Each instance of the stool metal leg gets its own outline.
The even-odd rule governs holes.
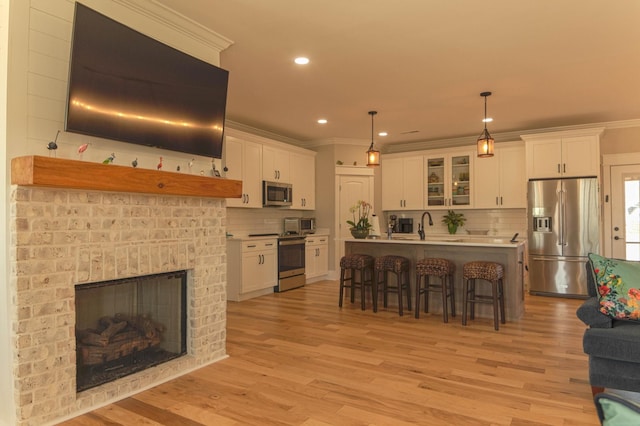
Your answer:
[[[370,269],[370,278],[372,298],[373,310],[374,313],[377,313],[377,309],[378,305],[377,306],[378,298],[378,293],[377,295],[378,285],[377,280],[374,280],[374,273],[373,269]]]
[[[499,312],[499,307],[498,290],[499,292],[498,286],[498,282],[499,281],[495,280],[491,282],[492,292],[493,304],[494,326],[495,330],[499,330],[499,318],[498,320]]]
[[[446,275],[440,277],[441,281],[442,302],[443,316],[443,321],[448,324],[448,317],[447,296],[447,279]]]
[[[462,317],[462,325],[466,327],[467,321],[467,315],[468,307],[469,299],[468,301],[469,293],[469,279],[464,279],[463,282],[463,303],[462,310],[463,308]]]
[[[505,311],[504,292],[504,288],[503,279],[499,279],[498,281],[499,285],[499,292],[500,298],[499,296],[500,305],[501,317],[501,321],[504,325],[506,323],[505,316]]]
[[[448,275],[448,282],[450,295],[451,307],[451,316],[454,317],[456,316],[456,312],[455,297],[454,285],[453,274]]]
[[[340,288],[339,303],[339,307],[342,307],[343,303],[343,297],[345,286],[345,279],[346,271],[343,267],[343,269],[341,269],[340,278]]]
[[[421,292],[421,287],[422,275],[418,273],[417,275],[416,273],[416,280],[415,301],[415,313],[414,315],[417,320],[419,317],[420,306]]]
[[[406,284],[407,304],[407,310],[410,311],[412,310],[411,290],[410,281],[410,273],[408,269],[404,274],[405,276],[406,281],[405,286]]]
[[[403,304],[402,291],[403,287],[402,282],[403,273],[401,272],[397,272],[399,273],[395,273],[396,277],[397,293],[398,297],[399,315],[403,317]]]
[[[364,268],[360,270],[359,271],[360,276],[361,306],[361,310],[365,311],[366,300],[365,302],[366,296],[366,287],[365,282],[366,284],[365,268]]]

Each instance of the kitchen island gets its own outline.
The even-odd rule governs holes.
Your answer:
[[[518,320],[524,313],[524,263],[525,241],[512,242],[507,238],[484,236],[480,237],[470,236],[434,236],[421,240],[409,237],[388,239],[345,239],[345,254],[361,253],[376,257],[386,255],[397,255],[407,257],[411,262],[411,289],[412,303],[415,304],[415,261],[428,257],[438,257],[448,259],[455,264],[454,282],[456,305],[456,320],[462,319],[463,281],[462,273],[464,263],[472,261],[492,261],[504,265],[504,283],[505,313],[507,321]],[[429,312],[436,314],[442,312],[441,297],[436,294],[431,294],[429,302]],[[493,318],[492,306],[483,304],[476,307],[476,317]],[[479,292],[490,293],[489,284],[477,287]],[[389,296],[390,305],[397,303],[397,298]]]

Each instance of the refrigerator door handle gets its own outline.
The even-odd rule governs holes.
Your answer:
[[[565,235],[567,223],[566,222],[566,208],[565,197],[566,197],[564,189],[561,189],[559,193],[560,210],[561,220],[560,243],[560,245],[565,246],[567,245],[566,240],[566,235]]]

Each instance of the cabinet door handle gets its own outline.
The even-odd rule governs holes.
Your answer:
[[[503,205],[503,198],[501,195],[500,200],[500,205]]]
[[[496,199],[496,205],[499,205],[498,198],[497,196]]]
[[[563,163],[563,173],[566,173],[566,163]]]
[[[248,245],[247,248],[254,248],[257,246],[255,245]]]
[[[557,165],[557,170],[559,174],[561,171],[561,166],[559,162]]]

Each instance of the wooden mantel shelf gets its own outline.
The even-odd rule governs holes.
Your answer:
[[[114,165],[39,156],[25,156],[12,159],[11,164],[11,183],[15,185],[48,187],[104,191],[140,193],[217,198],[240,198],[242,193],[242,181],[172,172],[143,169]]]

